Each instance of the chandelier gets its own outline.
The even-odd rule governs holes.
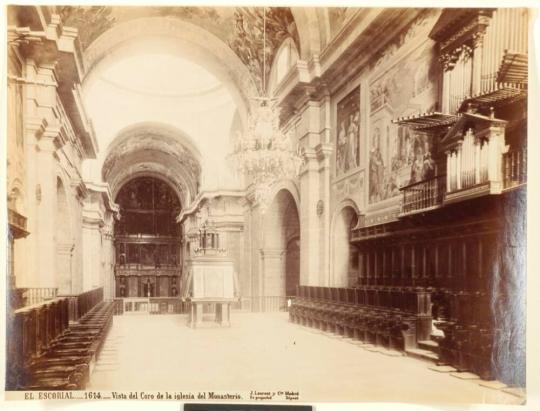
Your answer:
[[[280,109],[274,104],[275,100],[267,95],[265,80],[266,68],[266,9],[263,9],[263,66],[262,83],[263,97],[254,98],[247,120],[247,127],[244,133],[239,133],[234,144],[234,150],[231,156],[237,171],[249,179],[254,196],[254,203],[258,205],[263,214],[270,204],[273,184],[282,179],[297,177],[302,161],[301,156],[293,149],[290,139],[280,130]]]
[[[232,155],[237,171],[250,179],[254,194],[254,202],[265,212],[271,200],[271,187],[276,181],[293,177],[297,175],[302,162],[301,158],[292,148],[290,139],[281,132],[279,125],[279,109],[271,106],[269,99],[259,99],[252,109],[247,122],[247,131],[237,137]]]

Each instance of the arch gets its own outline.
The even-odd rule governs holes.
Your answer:
[[[102,179],[110,185],[113,198],[117,194],[120,187],[135,176],[159,176],[173,186],[182,203],[186,206],[196,195],[199,188],[202,172],[200,152],[190,137],[177,128],[165,124],[149,122],[142,122],[127,127],[121,131],[109,145],[106,152],[101,170]]]
[[[183,145],[188,148],[199,162],[201,159],[201,153],[191,137],[186,133],[176,127],[164,123],[150,122],[138,122],[140,123],[135,123],[121,130],[116,137],[112,140],[107,148],[106,152],[109,153],[116,147],[134,135],[138,135],[145,133],[157,134],[166,138],[170,138],[178,140]]]
[[[299,269],[300,265],[299,258],[300,219],[297,204],[292,191],[282,187],[277,190],[268,209],[264,215],[263,226],[264,235],[262,253],[263,257],[264,297],[283,297],[295,292],[300,276]]]
[[[297,210],[300,211],[300,194],[299,189],[297,184],[294,180],[290,179],[283,179],[278,181],[273,184],[270,191],[269,196],[272,200],[271,204],[273,203],[278,193],[283,190],[288,192],[291,196],[294,201]]]
[[[114,278],[117,298],[134,297],[175,297],[179,282],[180,268],[182,266],[180,248],[180,227],[177,223],[176,218],[182,207],[181,201],[170,182],[162,176],[134,175],[121,185],[114,199],[121,211],[121,218],[114,222],[114,251],[116,255],[116,267]],[[141,236],[145,238],[144,242],[139,241]]]
[[[330,260],[330,273],[329,286],[346,287],[350,285],[350,281],[349,276],[351,272],[351,268],[355,268],[355,266],[351,267],[350,263],[355,254],[355,250],[351,246],[349,241],[350,237],[351,229],[357,226],[359,219],[359,211],[358,207],[354,201],[350,199],[345,199],[338,204],[332,217],[330,231],[331,235]]]
[[[278,49],[275,56],[270,73],[269,85],[269,89],[272,90],[286,77],[289,72],[295,65],[299,58],[299,53],[292,37],[287,37],[282,43]]]
[[[206,68],[227,86],[241,114],[244,124],[250,105],[250,98],[257,95],[257,89],[251,74],[248,69],[226,43],[206,30],[196,25],[177,18],[169,17],[144,17],[130,20],[117,24],[99,36],[85,51],[85,57],[86,74],[82,88],[86,88],[91,81],[96,67],[106,59],[113,57],[113,53],[143,38],[158,37],[173,39],[171,42],[161,42],[169,53],[179,53]]]

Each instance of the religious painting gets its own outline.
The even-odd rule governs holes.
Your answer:
[[[415,50],[406,61],[396,64],[373,82],[370,87],[369,166],[369,203],[376,203],[399,195],[399,187],[434,176],[435,166],[431,157],[432,141],[427,135],[393,123],[396,118],[435,111],[437,103],[437,65],[432,45]]]
[[[337,120],[336,143],[336,175],[339,176],[359,167],[360,154],[359,149],[360,144],[359,139],[360,135],[359,131],[360,125],[360,89],[358,86],[337,104]]]

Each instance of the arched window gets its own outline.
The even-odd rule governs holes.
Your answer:
[[[297,49],[292,38],[289,37],[284,40],[277,52],[274,62],[273,84],[275,85],[279,84],[288,73],[291,68],[295,65],[299,57]]]

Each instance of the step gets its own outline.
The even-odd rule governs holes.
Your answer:
[[[436,341],[430,340],[424,340],[422,341],[418,341],[418,348],[426,350],[431,351],[436,354],[438,354],[439,345]]]
[[[412,349],[408,349],[405,351],[407,356],[413,357],[419,359],[431,362],[435,362],[439,359],[438,355],[433,352],[432,351],[419,348],[414,348]]]
[[[40,359],[30,365],[29,370],[37,370],[46,367],[68,366],[69,367],[83,366],[87,366],[89,359],[84,357],[60,357],[56,358]]]
[[[83,349],[87,348],[93,344],[93,341],[68,341],[60,340],[55,342],[52,346],[52,348],[57,348],[61,349],[70,348],[76,348]]]

